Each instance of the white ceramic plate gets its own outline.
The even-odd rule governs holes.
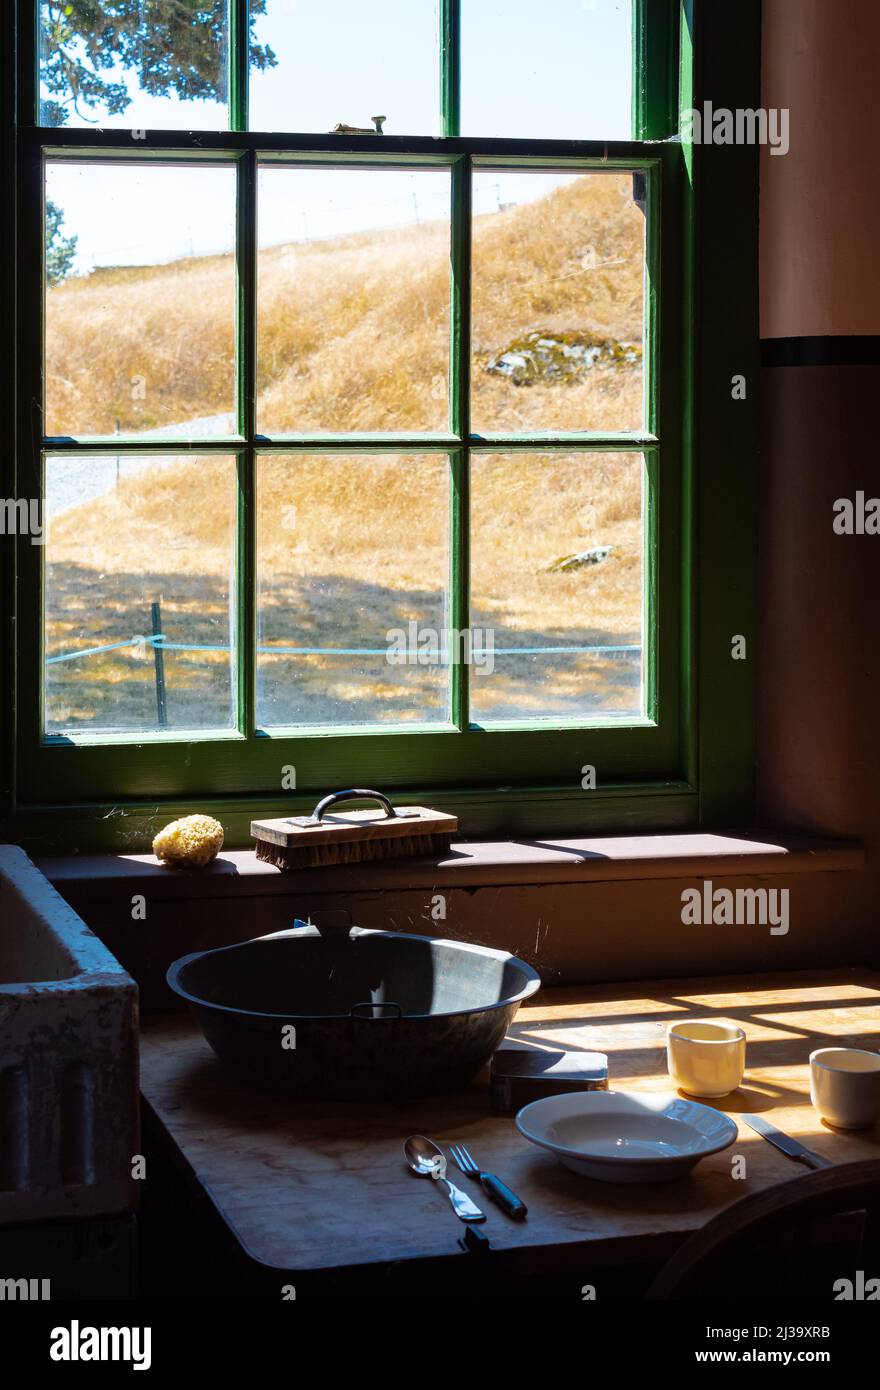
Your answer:
[[[542,1098],[524,1107],[516,1116],[516,1124],[523,1137],[556,1155],[563,1164],[579,1174],[608,1182],[627,1183],[662,1182],[685,1176],[703,1158],[726,1148],[737,1138],[736,1124],[725,1114],[672,1093],[649,1094],[595,1091],[570,1093]]]

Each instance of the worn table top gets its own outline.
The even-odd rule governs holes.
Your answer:
[[[529,1206],[528,1222],[513,1223],[466,1179],[460,1179],[488,1214],[484,1229],[494,1249],[517,1263],[553,1253],[595,1261],[663,1255],[732,1201],[806,1171],[740,1124],[734,1147],[704,1160],[689,1178],[673,1183],[639,1187],[598,1183],[575,1175],[521,1138],[511,1119],[490,1113],[486,1074],[463,1092],[417,1102],[375,1105],[305,1102],[251,1090],[228,1076],[188,1015],[145,1020],[141,1049],[142,1091],[150,1107],[250,1259],[277,1270],[310,1271],[455,1255],[463,1228],[435,1183],[413,1176],[403,1164],[402,1143],[410,1133],[425,1133],[442,1145],[463,1140],[484,1168],[501,1175]],[[741,1089],[713,1105],[729,1114],[759,1112],[836,1163],[880,1156],[880,1128],[849,1134],[831,1129],[817,1117],[809,1102],[808,1053],[825,1043],[880,1048],[880,972],[838,970],[546,990],[518,1014],[512,1034],[531,1042],[607,1052],[612,1089],[672,1090],[666,1071],[664,1030],[671,1021],[697,1017],[739,1021],[748,1038],[747,1073]],[[732,1177],[732,1157],[744,1156],[746,1177]]]

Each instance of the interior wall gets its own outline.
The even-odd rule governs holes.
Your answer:
[[[798,335],[877,335],[880,318],[880,275],[876,273],[877,223],[876,134],[872,99],[877,89],[877,59],[880,48],[880,7],[875,0],[763,0],[762,74],[764,107],[790,110],[790,150],[785,156],[762,151],[761,209],[761,337],[780,338]]]
[[[761,223],[762,433],[758,823],[861,838],[868,850],[867,869],[850,884],[852,906],[869,942],[873,939],[880,885],[880,749],[875,735],[880,669],[877,614],[880,603],[880,535],[835,535],[835,500],[880,495],[880,467],[870,425],[880,390],[880,278],[876,266],[878,195],[872,105],[880,40],[880,6],[873,0],[763,0],[763,105],[790,110],[790,151],[785,157],[762,151]]]
[[[289,890],[249,897],[237,894],[195,900],[194,896],[149,900],[145,920],[132,923],[130,900],[120,887],[118,895],[96,897],[85,879],[58,886],[119,961],[139,983],[142,1014],[163,1013],[182,1007],[165,982],[166,969],[180,956],[291,928],[294,916],[425,935],[438,934],[512,951],[536,967],[547,986],[801,970],[880,963],[866,954],[858,930],[854,896],[860,876],[847,872],[813,872],[789,875],[729,877],[718,871],[709,875],[715,888],[789,890],[790,931],[780,935],[765,925],[683,924],[682,893],[701,881],[693,878],[495,886],[444,889],[442,921],[431,915],[435,899],[431,890],[394,887],[387,890],[315,893]]]

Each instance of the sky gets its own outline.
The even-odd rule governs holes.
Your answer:
[[[631,0],[462,0],[462,134],[485,136],[626,139],[630,136],[631,68]],[[338,122],[369,127],[372,115],[385,115],[385,133],[439,135],[439,71],[436,0],[268,0],[267,11],[257,22],[256,39],[276,51],[277,67],[251,75],[250,124],[254,130],[326,132]],[[233,249],[235,180],[230,168],[57,165],[47,168],[47,196],[64,210],[63,234],[79,237],[74,272],[81,274],[101,265],[153,264]],[[265,246],[448,217],[449,191],[446,174],[402,171],[373,176],[358,170],[267,170],[260,179],[259,244]],[[145,97],[131,72],[108,71],[107,79],[125,81],[134,100],[121,117],[89,112],[105,129],[169,128],[225,129],[229,120],[223,103]],[[481,174],[473,198],[476,213],[541,196],[560,176]],[[73,115],[70,125],[94,123]]]

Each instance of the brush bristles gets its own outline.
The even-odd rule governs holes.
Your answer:
[[[280,869],[297,869],[341,865],[401,857],[434,856],[448,849],[452,839],[452,834],[422,834],[392,838],[329,843],[308,848],[289,848],[258,839],[256,843],[256,855],[259,860],[269,863]]]

